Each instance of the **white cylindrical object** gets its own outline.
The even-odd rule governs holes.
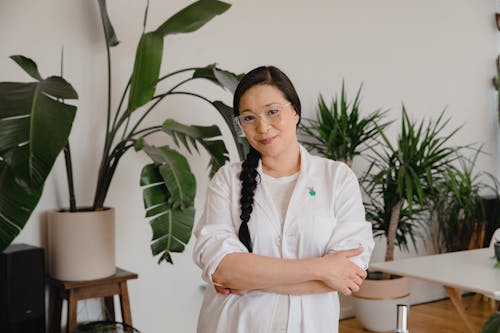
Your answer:
[[[396,328],[395,333],[408,333],[408,306],[405,304],[398,304],[397,307],[397,311]]]
[[[93,211],[89,209],[83,209],[77,212],[53,211],[48,214],[48,235],[49,273],[52,278],[65,281],[83,281],[103,278],[115,274],[115,208],[106,208],[101,211]]]

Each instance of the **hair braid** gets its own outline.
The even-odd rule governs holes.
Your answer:
[[[250,145],[250,150],[245,161],[242,164],[242,170],[240,175],[240,179],[242,183],[240,203],[241,211],[241,223],[238,234],[239,238],[251,253],[252,251],[252,243],[248,226],[248,222],[250,218],[253,208],[254,196],[255,190],[260,179],[257,170],[258,163],[260,158],[260,153],[252,147]]]
[[[248,90],[257,85],[269,85],[278,88],[286,99],[292,104],[294,109],[299,116],[300,123],[301,105],[299,97],[290,79],[280,70],[273,66],[262,66],[254,69],[247,73],[240,81],[234,93],[233,102],[233,109],[235,117],[240,115],[240,99]],[[240,175],[240,179],[242,187],[240,200],[241,216],[240,214],[241,223],[238,234],[240,240],[251,253],[252,251],[252,243],[249,230],[248,225],[253,208],[255,190],[260,179],[257,170],[258,162],[262,155],[250,145],[250,150],[245,160],[242,165],[242,170]]]

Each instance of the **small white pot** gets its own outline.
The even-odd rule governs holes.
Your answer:
[[[67,281],[84,281],[107,277],[114,274],[116,269],[115,258],[115,213],[114,208],[106,208],[101,211],[80,211],[71,213],[66,211],[53,211],[48,213],[48,231],[49,273],[52,278]]]
[[[394,331],[396,327],[397,304],[404,304],[409,305],[410,287],[409,282],[409,278],[404,277],[388,280],[372,280],[366,279],[363,283],[359,292],[353,294],[356,317],[365,328],[371,331],[382,332]]]

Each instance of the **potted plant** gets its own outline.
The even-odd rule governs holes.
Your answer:
[[[495,178],[491,175],[483,172],[475,173],[474,168],[478,156],[481,152],[481,147],[476,150],[472,159],[468,159],[463,156],[458,157],[459,167],[455,168],[449,168],[446,172],[441,182],[436,183],[436,191],[432,196],[433,209],[438,223],[439,231],[435,236],[438,249],[448,252],[458,251],[482,247],[484,243],[486,224],[486,217],[484,201],[480,194],[485,190],[489,190],[498,195],[497,182]],[[492,183],[482,181],[482,176],[488,176]]]
[[[495,312],[489,316],[485,322],[481,330],[481,333],[499,333],[500,331],[500,312]]]
[[[358,89],[355,99],[350,103],[347,98],[343,81],[342,86],[340,99],[336,97],[332,99],[331,106],[327,105],[322,95],[320,94],[316,110],[317,116],[316,120],[312,119],[304,118],[299,128],[303,138],[301,142],[307,149],[316,151],[320,155],[330,159],[344,162],[351,168],[354,157],[359,155],[364,151],[376,145],[379,132],[377,128],[384,129],[389,123],[381,123],[387,111],[376,110],[364,117],[360,115],[360,97],[362,85]]]
[[[380,131],[383,144],[381,152],[373,150],[369,158],[371,162],[369,168],[361,180],[369,199],[366,206],[368,220],[373,222],[374,237],[386,236],[386,246],[385,261],[394,260],[394,251],[396,246],[406,251],[410,242],[414,244],[417,237],[421,236],[420,229],[429,213],[429,193],[434,192],[435,184],[442,179],[454,159],[456,149],[448,146],[450,138],[456,133],[458,128],[447,134],[442,134],[449,120],[443,120],[444,112],[435,120],[416,122],[410,119],[403,105],[401,127],[396,143],[392,144],[384,133]],[[406,303],[410,292],[408,279],[370,271],[368,277],[363,283],[359,292],[354,294],[356,315],[365,328],[375,331],[388,331],[394,328],[394,309],[398,303]]]
[[[0,250],[4,249],[22,229],[39,201],[45,181],[60,151],[64,150],[69,191],[69,208],[64,210],[72,217],[89,213],[113,215],[112,209],[108,209],[105,204],[109,188],[117,167],[124,154],[132,148],[143,151],[152,159],[152,163],[144,167],[141,174],[141,184],[144,188],[144,203],[153,231],[152,249],[153,255],[160,255],[159,263],[164,260],[172,263],[170,252],[182,252],[190,237],[194,216],[195,179],[184,156],[169,146],[156,147],[146,143],[145,138],[155,133],[163,132],[174,137],[176,143],[198,150],[198,145],[204,147],[211,156],[210,166],[212,174],[229,158],[218,126],[188,126],[169,120],[155,126],[145,126],[144,121],[160,102],[170,95],[183,95],[197,97],[209,103],[219,112],[230,128],[235,141],[239,136],[233,125],[232,109],[220,101],[214,101],[183,88],[186,83],[193,80],[206,79],[231,91],[236,87],[238,77],[213,65],[182,69],[160,76],[164,38],[168,35],[193,32],[230,7],[227,3],[215,0],[196,1],[169,18],[155,30],[146,33],[147,5],[143,32],[138,43],[133,70],[116,109],[111,109],[111,48],[119,44],[107,12],[105,0],[98,0],[106,43],[107,59],[108,101],[105,114],[105,135],[93,204],[85,207],[75,200],[73,184],[73,170],[68,139],[76,110],[75,106],[67,104],[65,100],[77,98],[77,94],[70,84],[60,76],[42,78],[34,61],[23,56],[11,57],[36,81],[28,83],[0,82]],[[56,278],[70,280],[83,278],[72,275],[73,266],[63,274],[58,266],[69,253],[62,249],[54,249],[58,241],[67,237],[57,237],[62,231],[58,227],[64,228],[74,223],[49,223],[49,239],[49,249],[52,255],[50,268]],[[114,246],[105,268],[95,273],[87,274],[94,264],[90,259],[84,279],[93,279],[114,273]],[[94,243],[100,238],[105,238],[103,248],[109,248],[115,236],[107,239],[98,232],[90,232],[94,239],[82,242],[86,253],[99,246]],[[176,79],[171,89],[159,93],[156,88],[159,82]],[[75,248],[82,235],[77,235],[76,240],[68,242],[70,247]],[[102,232],[106,235],[113,231],[113,222]],[[239,152],[243,157],[243,145],[237,144]],[[63,212],[57,212],[51,215],[59,216]],[[78,261],[72,258],[68,263]],[[85,262],[78,262],[81,268]]]

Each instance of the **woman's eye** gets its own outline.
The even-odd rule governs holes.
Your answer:
[[[277,116],[279,114],[280,110],[278,109],[272,109],[268,111],[268,116],[272,116],[270,117]]]
[[[246,115],[242,117],[242,121],[245,122],[250,122],[256,119],[257,118],[253,115]]]

